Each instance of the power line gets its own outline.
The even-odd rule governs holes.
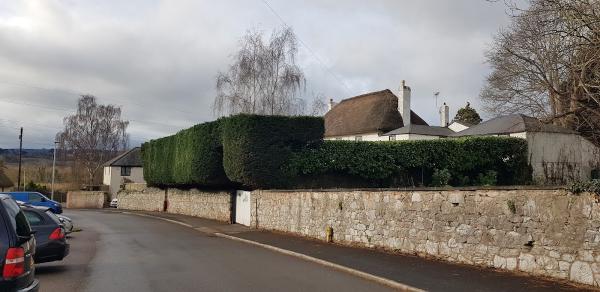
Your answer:
[[[328,67],[308,45],[298,36],[296,37],[299,41],[317,61],[323,68],[341,84],[348,95],[351,95],[350,89],[344,81]],[[267,1],[268,0],[261,0],[274,15],[282,22],[285,27],[292,28],[287,23]]]

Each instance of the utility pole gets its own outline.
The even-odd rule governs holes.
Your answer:
[[[56,148],[58,144],[58,141],[55,141],[54,144],[53,159],[52,172],[51,191],[51,199],[54,200],[54,190],[55,174],[56,156]]]
[[[22,159],[22,149],[23,131],[23,127],[21,127],[20,130],[19,141],[20,139],[19,156],[18,177],[17,190],[20,191],[21,189],[21,177]]]

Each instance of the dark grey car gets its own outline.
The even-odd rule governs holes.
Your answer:
[[[69,249],[70,247],[66,239],[66,233],[64,227],[58,217],[48,209],[45,211],[38,208],[34,208],[25,206],[21,206],[26,218],[34,231],[37,245],[34,259],[36,263],[41,263],[61,260],[69,254]]]
[[[35,277],[35,270],[33,257],[35,252],[36,243],[31,229],[24,214],[18,205],[10,196],[0,194],[0,266],[2,270],[2,277],[0,280],[0,291],[17,291],[21,292],[32,291],[38,291],[39,283]]]

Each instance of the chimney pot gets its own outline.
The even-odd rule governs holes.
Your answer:
[[[411,96],[411,90],[406,84],[405,80],[402,80],[398,100],[398,110],[402,117],[404,126],[410,126],[411,122],[411,100],[410,102]]]
[[[330,98],[329,100],[328,107],[329,112],[336,104],[333,100],[333,98]]]
[[[449,109],[448,105],[444,102],[442,107],[440,109],[440,113],[441,127],[447,127],[449,124]]]

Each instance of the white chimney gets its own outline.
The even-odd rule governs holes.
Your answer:
[[[406,80],[402,80],[401,86],[400,89],[400,94],[398,102],[398,111],[399,111],[401,115],[403,120],[404,126],[409,126],[411,123],[411,118],[410,120],[411,112],[410,106],[411,102],[411,91],[410,87],[406,86],[405,81]]]
[[[441,127],[447,127],[449,124],[449,106],[445,103],[444,103],[439,112],[440,113]]]
[[[333,101],[332,97],[331,99],[329,99],[328,107],[328,111],[330,111],[337,103]]]

